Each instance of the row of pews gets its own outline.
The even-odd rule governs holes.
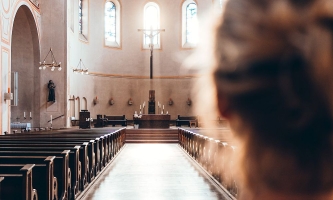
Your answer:
[[[231,142],[224,138],[220,140],[214,139],[182,128],[178,128],[178,138],[180,146],[200,165],[220,184],[225,188],[230,195],[231,198],[236,199],[239,193],[239,188],[237,184],[233,175],[233,154],[235,150],[235,146],[232,145]]]
[[[89,187],[124,145],[125,141],[125,128],[108,131],[92,131],[73,130],[70,132],[40,132],[25,134],[1,135],[0,138],[0,200],[7,200],[72,200],[78,199],[81,194]]]

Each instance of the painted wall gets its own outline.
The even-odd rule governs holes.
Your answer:
[[[89,23],[88,40],[84,42],[81,38],[78,31],[78,0],[73,0],[74,2],[68,0],[69,11],[74,10],[74,31],[70,27],[70,21],[72,13],[68,13],[68,75],[70,80],[68,84],[69,88],[67,94],[69,99],[73,96],[87,99],[88,107],[92,117],[96,119],[96,114],[115,115],[126,115],[128,119],[132,119],[134,111],[139,111],[139,105],[145,101],[147,106],[149,91],[152,88],[156,93],[156,101],[162,102],[170,114],[172,119],[176,118],[178,114],[183,115],[192,115],[195,102],[190,106],[186,105],[186,100],[192,96],[191,91],[193,83],[197,78],[188,78],[185,76],[192,76],[198,73],[194,70],[190,70],[183,66],[183,62],[194,50],[181,48],[181,11],[183,0],[176,0],[172,1],[164,0],[154,0],[160,7],[161,14],[160,27],[166,30],[161,33],[161,44],[162,48],[159,50],[154,50],[154,56],[153,67],[154,77],[163,77],[160,79],[156,78],[152,80],[139,78],[142,77],[149,77],[149,64],[150,54],[149,50],[142,49],[142,42],[143,36],[142,32],[138,32],[138,28],[143,28],[143,9],[145,4],[150,1],[142,0],[132,1],[120,0],[121,10],[121,48],[112,48],[104,46],[104,8],[105,0],[85,0],[89,5]],[[197,0],[199,20],[205,16],[210,10],[213,3],[211,0]],[[101,76],[84,75],[74,74],[71,70],[76,67],[81,59],[90,72],[98,73]],[[105,77],[111,75],[135,76],[132,78],[115,78]],[[115,100],[115,104],[111,106],[107,103],[111,97]],[[170,107],[168,104],[169,97],[174,100],[174,104]],[[129,98],[133,99],[134,103],[130,107],[127,103]],[[93,99],[97,97],[100,102],[96,105],[93,104]],[[68,117],[73,116],[72,109],[68,109]],[[69,8],[74,4],[74,9]]]
[[[0,98],[1,102],[0,111],[1,112],[0,119],[0,134],[3,134],[5,132],[10,132],[11,106],[9,101],[4,101],[4,93],[7,93],[9,88],[11,87],[11,55],[12,33],[14,20],[16,13],[20,6],[25,5],[30,11],[34,19],[38,32],[40,31],[40,12],[38,8],[33,5],[30,1],[26,0],[0,0],[0,23],[1,27],[0,34],[1,39],[0,46],[1,51],[0,54],[0,74],[1,78],[0,85]]]
[[[66,118],[61,116],[66,115],[65,111],[67,106],[66,96],[67,78],[67,71],[65,70],[67,67],[67,27],[67,0],[59,0],[55,1],[51,0],[40,1],[41,13],[42,38],[41,39],[41,59],[44,59],[51,48],[54,54],[56,61],[61,63],[62,70],[60,71],[56,70],[52,71],[48,69],[40,71],[40,88],[41,92],[40,101],[40,127],[50,127],[51,114],[53,119],[59,117],[58,119],[52,121],[52,127],[57,129],[65,127]],[[53,80],[56,86],[55,92],[56,102],[47,102],[49,89],[47,87],[49,80]],[[49,55],[47,59],[51,62],[51,56]]]

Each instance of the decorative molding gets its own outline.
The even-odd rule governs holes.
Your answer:
[[[9,44],[10,39],[9,36],[9,29],[10,25],[9,27],[10,21],[9,23],[9,18],[4,16],[3,14],[2,16],[2,40],[7,42]]]
[[[4,0],[0,1],[2,2],[2,7],[5,13],[9,13],[10,7],[10,1],[8,0]]]
[[[110,74],[94,72],[89,72],[88,76],[94,76],[110,78],[120,78],[137,79],[150,79],[150,77],[148,76],[129,75],[121,74]],[[154,76],[154,79],[185,79],[198,78],[204,75],[202,74],[195,74],[191,75],[187,75],[171,76]]]
[[[39,4],[38,0],[30,0],[31,3],[38,8],[39,8]]]

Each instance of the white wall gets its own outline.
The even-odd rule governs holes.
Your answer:
[[[142,32],[138,32],[138,28],[143,28],[143,6],[150,1],[142,0],[130,1],[120,0],[121,8],[121,48],[112,48],[104,46],[104,6],[105,0],[89,0],[89,32],[88,41],[82,41],[79,36],[78,29],[78,1],[74,0],[74,32],[69,28],[71,23],[68,23],[68,74],[70,81],[69,85],[68,96],[73,96],[86,97],[88,101],[88,109],[91,113],[92,117],[96,118],[96,114],[117,115],[126,114],[127,118],[132,119],[133,112],[139,110],[139,105],[148,101],[148,91],[153,88],[156,92],[156,101],[162,102],[171,115],[174,120],[178,114],[183,115],[193,115],[193,107],[186,104],[187,97],[191,97],[191,88],[196,78],[184,78],[187,76],[194,76],[198,72],[190,70],[182,65],[183,61],[193,52],[193,49],[186,49],[181,47],[181,16],[182,0],[158,0],[154,1],[160,6],[161,16],[161,28],[166,29],[161,34],[161,50],[154,50],[154,63],[153,70],[155,79],[151,80],[147,79],[150,73],[149,68],[149,63],[150,51],[142,49],[142,40],[143,36]],[[90,72],[94,72],[107,77],[80,75],[73,73],[70,68],[76,68],[81,59]],[[212,0],[197,0],[199,18],[201,18],[209,12],[212,5]],[[134,76],[134,78],[110,78],[111,75],[130,76]],[[116,102],[113,106],[108,105],[108,100],[112,97]],[[132,98],[135,103],[131,106],[127,105],[127,99]],[[92,102],[97,95],[100,103],[95,106]],[[166,104],[170,97],[174,100],[174,104],[170,106]],[[69,12],[68,19],[71,17]],[[68,4],[70,7],[70,0]]]
[[[4,101],[4,93],[8,92],[8,88],[10,88],[10,84],[11,82],[10,78],[11,70],[11,49],[12,31],[15,15],[19,7],[23,5],[27,6],[32,14],[34,18],[38,30],[39,32],[40,24],[39,20],[40,18],[39,9],[34,6],[30,1],[26,0],[1,0],[0,7],[0,26],[1,24],[0,35],[1,39],[0,46],[1,51],[0,54],[0,74],[1,78],[0,85],[1,90],[0,95],[1,104],[0,109],[1,114],[0,117],[0,134],[3,134],[5,132],[10,132],[10,121],[11,116],[10,114],[11,110],[10,101]]]

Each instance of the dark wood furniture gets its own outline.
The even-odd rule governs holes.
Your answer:
[[[192,123],[193,125],[194,123],[197,127],[198,125],[198,117],[196,116],[181,116],[179,114],[176,120],[176,126],[179,127],[183,125],[186,125],[190,127]]]
[[[32,171],[32,181],[33,187],[37,190],[39,199],[51,200],[58,199],[57,179],[54,175],[54,168],[53,161],[55,158],[55,156],[47,156],[49,157],[41,156],[0,156],[1,163],[0,166],[0,171],[3,175],[3,173],[10,173],[14,171],[19,171],[27,163],[32,163],[36,164]]]
[[[107,125],[111,125],[113,126],[118,125],[127,126],[127,120],[125,115],[119,116],[108,116],[104,115],[104,117],[106,120]]]
[[[149,94],[148,109],[148,114],[155,114],[155,90],[149,90]]]
[[[43,132],[24,134],[0,135],[0,160],[4,162],[4,158],[8,158],[7,165],[16,164],[24,165],[23,163],[41,165],[40,161],[34,158],[43,156],[45,157],[54,156],[54,177],[56,177],[58,191],[56,195],[51,195],[54,199],[71,200],[80,199],[83,191],[93,183],[95,179],[108,164],[124,144],[125,140],[125,127],[117,130],[113,130],[101,129],[97,131],[89,129],[83,130],[82,129],[76,130],[47,131]],[[17,191],[19,186],[8,184],[10,178],[1,173],[4,170],[0,170],[0,174],[1,188],[5,188],[9,190]],[[39,184],[43,184],[47,188],[47,179],[48,175],[38,178]],[[22,159],[26,161],[17,164],[18,159],[11,160],[8,159],[13,157]],[[46,194],[45,193],[40,195],[40,199],[48,199],[46,195],[50,196],[50,193]],[[19,193],[31,193],[29,189],[23,190]],[[23,199],[21,198],[0,198],[1,199]],[[30,157],[36,160],[26,160],[24,159]],[[1,190],[0,195],[4,194]],[[32,175],[36,174],[32,172]]]
[[[86,110],[81,110],[81,112],[79,114],[79,128],[84,129],[89,129],[90,127],[90,112],[89,112]]]
[[[138,124],[139,126],[139,128],[169,128],[170,126],[170,115],[167,114],[163,115],[151,114],[147,114],[149,115],[141,115],[141,117],[139,118],[133,116],[134,124]]]
[[[94,123],[94,127],[98,128],[99,127],[105,127],[107,125],[107,121],[108,119],[107,118],[103,118],[102,115],[97,115],[97,119],[95,125]]]
[[[5,199],[3,200],[12,199],[20,199],[31,200],[36,199],[38,198],[37,191],[33,188],[32,179],[32,169],[34,168],[35,164],[27,164],[22,167],[16,168],[18,167],[12,166],[8,171],[7,169],[4,173],[0,172],[0,176],[5,178],[4,179],[1,183],[1,194],[0,199]]]

